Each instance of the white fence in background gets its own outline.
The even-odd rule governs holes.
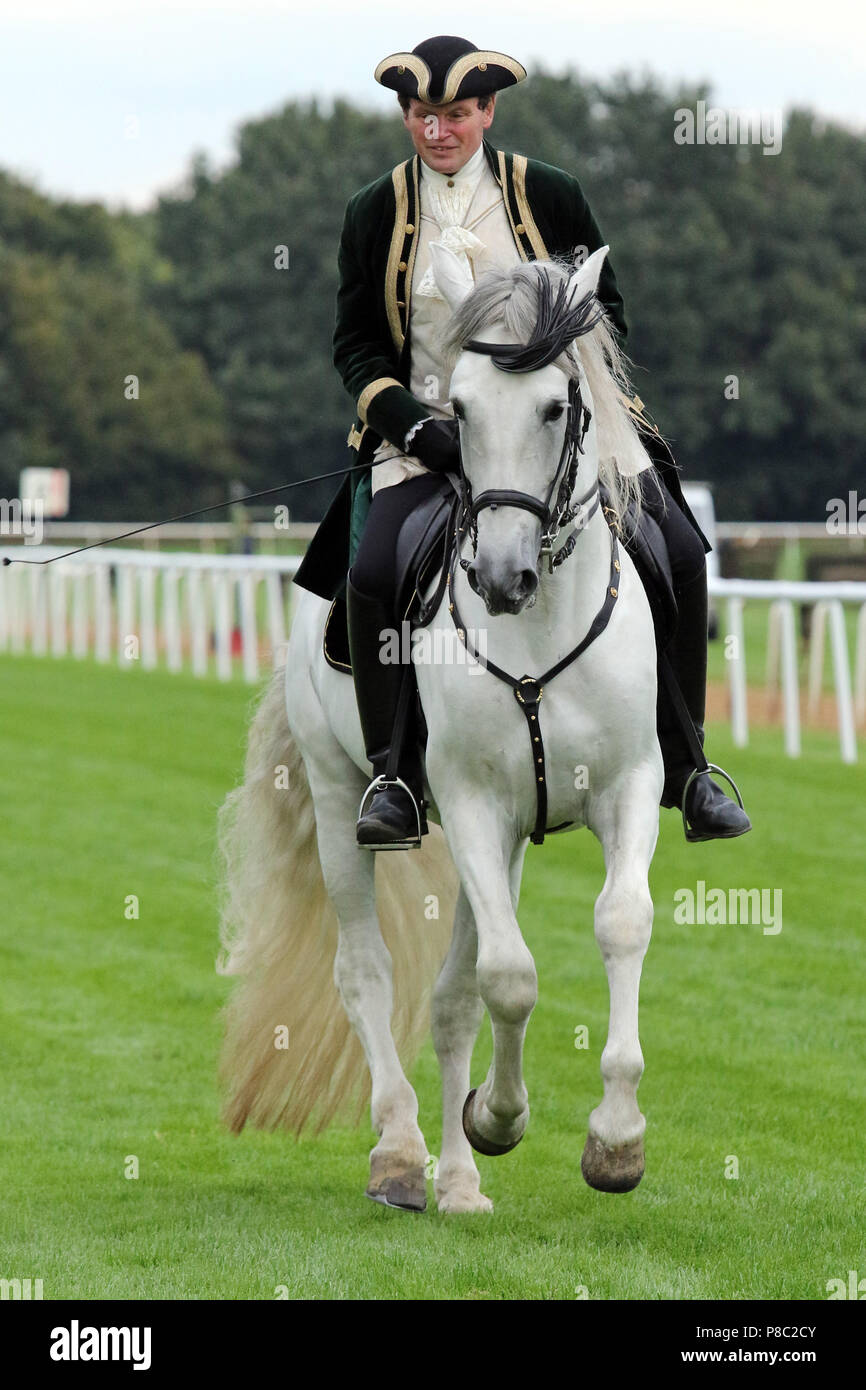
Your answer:
[[[0,567],[0,651],[83,658],[90,655],[105,663],[115,657],[122,666],[156,668],[162,655],[167,669],[180,672],[187,663],[196,676],[207,676],[212,668],[220,679],[229,680],[234,673],[233,654],[239,654],[244,678],[252,683],[258,679],[263,645],[269,664],[286,643],[292,603],[291,578],[301,561],[299,556],[235,556],[117,549],[91,552],[47,564],[15,564]],[[0,554],[41,561],[63,553],[56,547],[34,546],[0,550]]]
[[[823,583],[716,579],[709,582],[710,593],[716,600],[727,599],[727,638],[733,638],[729,670],[732,732],[735,743],[742,747],[748,743],[747,680],[743,618],[743,604],[749,600],[770,600],[766,671],[766,686],[772,695],[781,679],[785,749],[792,758],[800,755],[800,697],[798,675],[798,642],[794,604],[806,604],[813,607],[809,657],[809,713],[814,715],[819,701],[823,674],[826,632],[830,634],[833,680],[842,761],[852,763],[857,760],[856,723],[866,720],[866,583],[840,581]],[[858,606],[853,700],[844,610],[846,602]]]
[[[189,666],[195,675],[231,679],[237,655],[244,679],[256,682],[262,664],[271,664],[287,640],[293,597],[291,579],[301,560],[297,556],[247,556],[112,549],[96,550],[48,565],[18,564],[0,568],[0,651],[96,659],[152,669],[162,662],[172,672]],[[733,738],[740,747],[748,743],[747,674],[742,608],[750,600],[771,601],[765,679],[771,695],[781,686],[785,747],[791,757],[801,753],[796,605],[813,605],[807,707],[812,716],[820,698],[826,641],[829,634],[841,756],[848,763],[857,759],[856,724],[866,720],[866,583],[819,583],[710,579],[710,596],[726,603],[727,620],[719,625],[732,655],[727,661]],[[0,554],[40,561],[61,553],[55,546],[0,548]],[[858,606],[853,687],[843,605]]]

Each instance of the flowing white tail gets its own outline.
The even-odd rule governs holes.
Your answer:
[[[350,1025],[333,978],[338,922],[324,885],[319,860],[313,802],[302,757],[286,722],[284,670],[278,669],[265,687],[250,729],[243,784],[229,794],[219,815],[219,844],[224,863],[219,973],[241,977],[227,1006],[221,1073],[227,1089],[223,1118],[236,1133],[246,1124],[300,1133],[309,1120],[318,1133],[337,1117],[359,1122],[370,1093],[370,1076],[362,1048]],[[392,958],[394,995],[393,1034],[404,1068],[409,1068],[429,1030],[430,995],[450,939],[458,881],[440,828],[432,824],[421,851],[377,856],[377,907],[382,933]],[[437,883],[438,916],[419,924],[417,904],[431,882]]]

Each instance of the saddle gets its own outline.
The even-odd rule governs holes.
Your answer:
[[[447,538],[451,531],[451,523],[459,506],[459,497],[449,476],[443,475],[438,489],[419,504],[404,521],[398,534],[396,552],[396,613],[401,621],[422,617],[422,594],[428,582],[440,570],[444,583]],[[333,601],[326,621],[323,642],[324,655],[331,667],[351,674],[345,599],[339,598]],[[424,605],[430,617],[437,606],[437,602]]]
[[[438,608],[446,573],[446,548],[459,504],[459,497],[449,476],[443,475],[440,488],[417,506],[404,521],[397,538],[397,613],[400,619],[425,624]],[[636,527],[633,512],[627,513],[623,546],[632,559],[643,583],[649,601],[659,652],[667,647],[676,626],[677,608],[667,548],[658,523],[643,509]],[[332,603],[324,628],[323,649],[326,660],[335,669],[351,675],[345,599],[337,598]],[[439,571],[441,580],[429,602],[422,604],[422,595],[427,585]],[[609,520],[613,514],[605,504],[610,500],[602,486],[600,491],[605,517]]]

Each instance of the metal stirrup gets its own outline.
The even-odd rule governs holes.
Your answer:
[[[707,763],[707,767],[694,769],[687,779],[683,793],[681,805],[685,838],[689,842],[699,842],[709,838],[694,833],[689,826],[686,810],[686,803],[687,795],[692,784],[699,776],[714,773],[721,775],[731,786],[735,794],[740,809],[745,810],[743,800],[739,790],[732,777],[721,767],[712,763]]]
[[[389,776],[385,773],[374,778],[365,791],[359,806],[358,821],[362,820],[367,803],[377,791],[393,786],[397,786],[404,790],[411,800],[416,820],[416,838],[390,842],[361,844],[359,848],[371,850],[407,850],[411,848],[421,847],[422,840],[421,831],[421,817],[418,803],[411,789],[405,781],[397,775]]]

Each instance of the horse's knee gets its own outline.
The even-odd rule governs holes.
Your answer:
[[[647,884],[632,884],[604,890],[596,902],[594,922],[595,935],[600,948],[605,954],[612,953],[638,952],[645,953],[650,941],[654,911],[652,899]]]
[[[501,949],[486,958],[479,957],[477,977],[480,993],[491,1014],[498,1022],[519,1024],[525,1022],[537,1002],[537,974],[531,954],[521,941],[507,950]]]

